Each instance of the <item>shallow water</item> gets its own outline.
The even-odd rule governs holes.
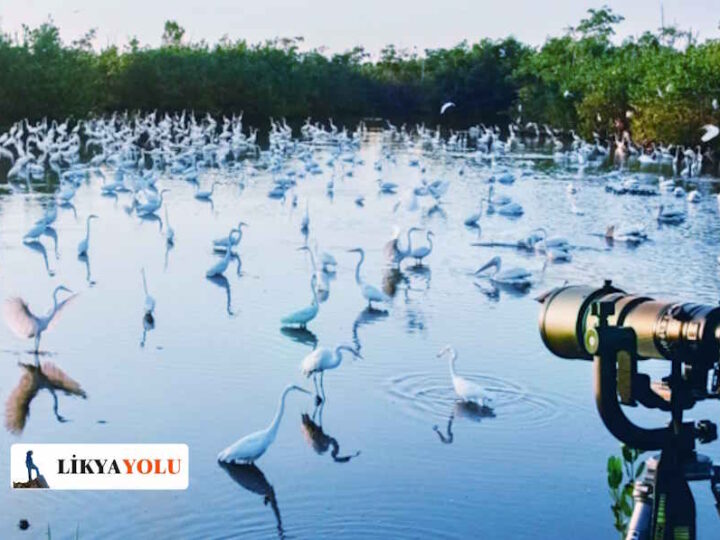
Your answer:
[[[452,181],[439,211],[428,213],[430,198],[420,198],[420,211],[393,210],[399,195],[378,195],[373,163],[382,153],[375,136],[363,144],[352,176],[337,175],[334,198],[326,196],[327,152],[317,154],[326,173],[298,181],[299,206],[267,198],[271,174],[262,172],[241,185],[239,176],[219,175],[213,206],[194,200],[192,185],[165,175],[157,184],[172,189],[166,198],[177,245],[167,253],[158,222],[143,221],[123,211],[130,197],[103,198],[97,177],[80,187],[74,200],[77,213],[61,208],[57,222],[57,254],[51,237],[42,239],[46,254],[23,245],[22,236],[42,214],[49,195],[18,193],[0,195],[0,297],[22,295],[36,311],[47,309],[53,288],[60,282],[81,293],[43,340],[41,362],[51,362],[80,384],[88,397],[58,395],[58,421],[50,392],[42,389],[32,401],[23,430],[0,430],[3,457],[14,442],[181,442],[190,445],[190,488],[185,492],[0,492],[0,538],[41,538],[49,524],[55,538],[71,537],[79,526],[81,538],[230,538],[234,537],[339,538],[606,538],[615,536],[606,478],[606,461],[620,446],[604,428],[594,408],[590,363],[557,360],[544,348],[537,330],[537,293],[564,282],[599,284],[608,276],[627,290],[715,303],[720,295],[717,262],[720,219],[711,181],[698,182],[705,200],[689,207],[684,225],[659,227],[653,217],[659,203],[686,204],[670,195],[646,197],[607,194],[605,172],[567,170],[531,155],[497,161],[496,169],[510,168],[518,177],[513,185],[494,188],[525,206],[522,218],[483,215],[481,233],[462,224],[488,189],[489,168],[466,165],[459,175],[461,159],[421,157],[428,178]],[[301,378],[298,365],[316,341],[321,345],[356,344],[365,358],[345,363],[325,376],[326,404],[318,411],[309,396],[291,394],[277,440],[255,468],[220,468],[215,459],[220,449],[271,420],[280,391],[291,381],[313,386]],[[309,303],[311,267],[299,229],[306,199],[310,201],[310,236],[340,262],[328,298],[307,332],[281,332],[280,317]],[[394,226],[424,225],[435,232],[435,249],[421,270],[405,263],[400,281],[385,269],[381,250]],[[539,225],[577,245],[570,264],[552,264],[542,273],[543,259],[508,249],[470,246],[473,241],[514,241]],[[527,295],[486,296],[469,274],[496,253],[506,266],[523,266],[536,273],[536,282]],[[0,325],[0,402],[7,403],[34,361],[27,343],[17,340]],[[447,364],[435,355],[448,342],[458,349],[457,372],[488,387],[496,394],[493,412],[456,405]],[[248,223],[240,248],[241,264],[232,263],[223,282],[209,282],[204,272],[216,261],[209,241],[225,235],[241,219]],[[357,255],[345,251],[361,245],[367,251],[363,277],[370,283],[395,283],[395,296],[386,313],[368,312],[353,279]],[[608,246],[600,236],[607,224],[645,222],[652,240],[638,247]],[[406,188],[418,185],[421,171],[408,165],[410,150],[397,150],[397,164],[386,164],[381,176]],[[707,486],[695,487],[700,538],[710,538],[718,520]],[[143,338],[141,269],[144,265],[157,305],[155,327]],[[85,264],[74,255],[89,213],[95,213],[90,247],[90,285]],[[714,419],[715,408],[702,403],[689,416]],[[632,411],[639,422],[660,423],[662,415]],[[578,189],[572,214],[566,188],[571,180]],[[7,465],[0,459],[0,485],[10,485]],[[717,443],[701,450],[720,460]],[[19,532],[17,521],[28,518],[31,531]],[[648,370],[661,374],[664,364],[647,362]],[[353,203],[364,194],[364,209]]]

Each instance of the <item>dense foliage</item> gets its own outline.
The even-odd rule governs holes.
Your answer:
[[[183,29],[172,20],[166,23],[160,48],[143,47],[134,39],[123,51],[113,46],[98,52],[92,48],[93,32],[70,44],[62,43],[58,29],[51,21],[35,29],[26,28],[20,40],[0,35],[0,127],[23,118],[83,116],[117,110],[173,111],[185,109],[224,115],[242,110],[251,123],[263,123],[269,116],[298,122],[308,116],[351,121],[366,117],[435,122],[439,120],[439,104],[450,99],[458,104],[443,121],[460,126],[478,122],[504,123],[510,120],[537,121],[591,135],[593,131],[607,135],[629,127],[637,140],[697,143],[701,125],[720,121],[716,99],[720,99],[720,39],[697,44],[691,35],[670,27],[616,44],[613,40],[614,28],[623,18],[607,8],[590,10],[587,18],[536,50],[510,38],[498,41],[484,40],[474,44],[462,43],[451,49],[426,50],[422,56],[388,46],[374,62],[362,48],[329,56],[317,50],[302,52],[299,39],[279,39],[255,45],[223,38],[217,45],[185,42]]]

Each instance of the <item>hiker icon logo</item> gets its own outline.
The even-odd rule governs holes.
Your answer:
[[[13,489],[103,490],[186,490],[189,482],[189,450],[185,444],[15,444],[11,448],[11,476]]]

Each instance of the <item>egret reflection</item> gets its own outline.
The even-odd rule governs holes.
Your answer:
[[[94,286],[96,283],[92,278],[91,274],[90,259],[88,253],[83,253],[78,256],[78,260],[84,264],[86,268],[86,281],[90,287]]]
[[[18,363],[23,371],[20,379],[15,387],[11,392],[5,404],[5,427],[11,433],[18,435],[23,431],[30,413],[31,403],[42,390],[46,390],[51,394],[53,401],[53,412],[58,422],[63,423],[69,421],[59,413],[58,392],[68,396],[73,396],[86,399],[87,395],[78,382],[70,377],[53,363],[47,362],[40,364],[38,355],[34,354],[35,364]]]
[[[24,241],[23,244],[30,249],[35,252],[40,254],[43,260],[46,271],[49,277],[53,277],[55,274],[54,270],[50,269],[46,248],[40,241],[34,240],[32,241]]]
[[[325,433],[322,426],[322,411],[325,405],[324,402],[315,407],[312,417],[306,413],[301,414],[301,430],[306,441],[318,455],[324,455],[330,449],[330,455],[334,462],[339,463],[346,463],[360,455],[360,451],[350,454],[340,455],[340,446],[337,439]],[[316,424],[316,414],[318,419]]]
[[[291,327],[282,327],[280,330],[281,333],[297,343],[310,346],[313,350],[318,346],[318,336],[306,328],[296,327]]]
[[[59,258],[58,242],[58,238],[57,231],[53,227],[47,226],[43,231],[42,235],[50,238],[53,242],[53,246],[55,258],[57,261]]]
[[[253,464],[235,464],[219,462],[219,466],[229,475],[231,479],[244,489],[263,497],[263,505],[270,505],[276,520],[277,532],[279,538],[285,538],[281,516],[274,488],[268,481],[262,470]]]
[[[361,342],[359,336],[359,329],[365,326],[369,326],[385,320],[389,317],[389,312],[387,311],[367,307],[361,311],[354,321],[352,329],[353,341],[356,353],[360,353],[362,348]]]
[[[232,317],[235,315],[232,310],[232,305],[231,290],[229,282],[225,276],[221,274],[205,278],[208,279],[207,280],[225,291],[226,299],[226,311],[228,316]]]
[[[496,416],[492,408],[471,402],[456,400],[447,422],[444,433],[437,424],[433,426],[433,431],[437,434],[440,441],[444,444],[452,444],[454,440],[453,425],[457,417],[475,422],[480,422],[484,419],[493,418]]]

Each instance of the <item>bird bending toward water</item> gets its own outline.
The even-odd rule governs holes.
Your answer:
[[[296,390],[310,395],[310,392],[296,385],[290,385],[286,387],[281,395],[275,416],[268,427],[250,434],[242,438],[219,453],[217,460],[223,463],[233,463],[237,464],[246,463],[253,463],[264,454],[275,439],[284,411],[286,397],[291,391]]]
[[[3,306],[3,313],[6,323],[16,336],[23,339],[34,338],[34,352],[38,352],[41,337],[44,331],[52,327],[56,322],[58,317],[65,307],[76,295],[69,289],[61,285],[56,287],[53,293],[53,308],[44,316],[38,316],[32,313],[24,300],[18,297],[7,299]],[[58,293],[62,291],[68,292],[72,295],[59,303],[58,299]]]

